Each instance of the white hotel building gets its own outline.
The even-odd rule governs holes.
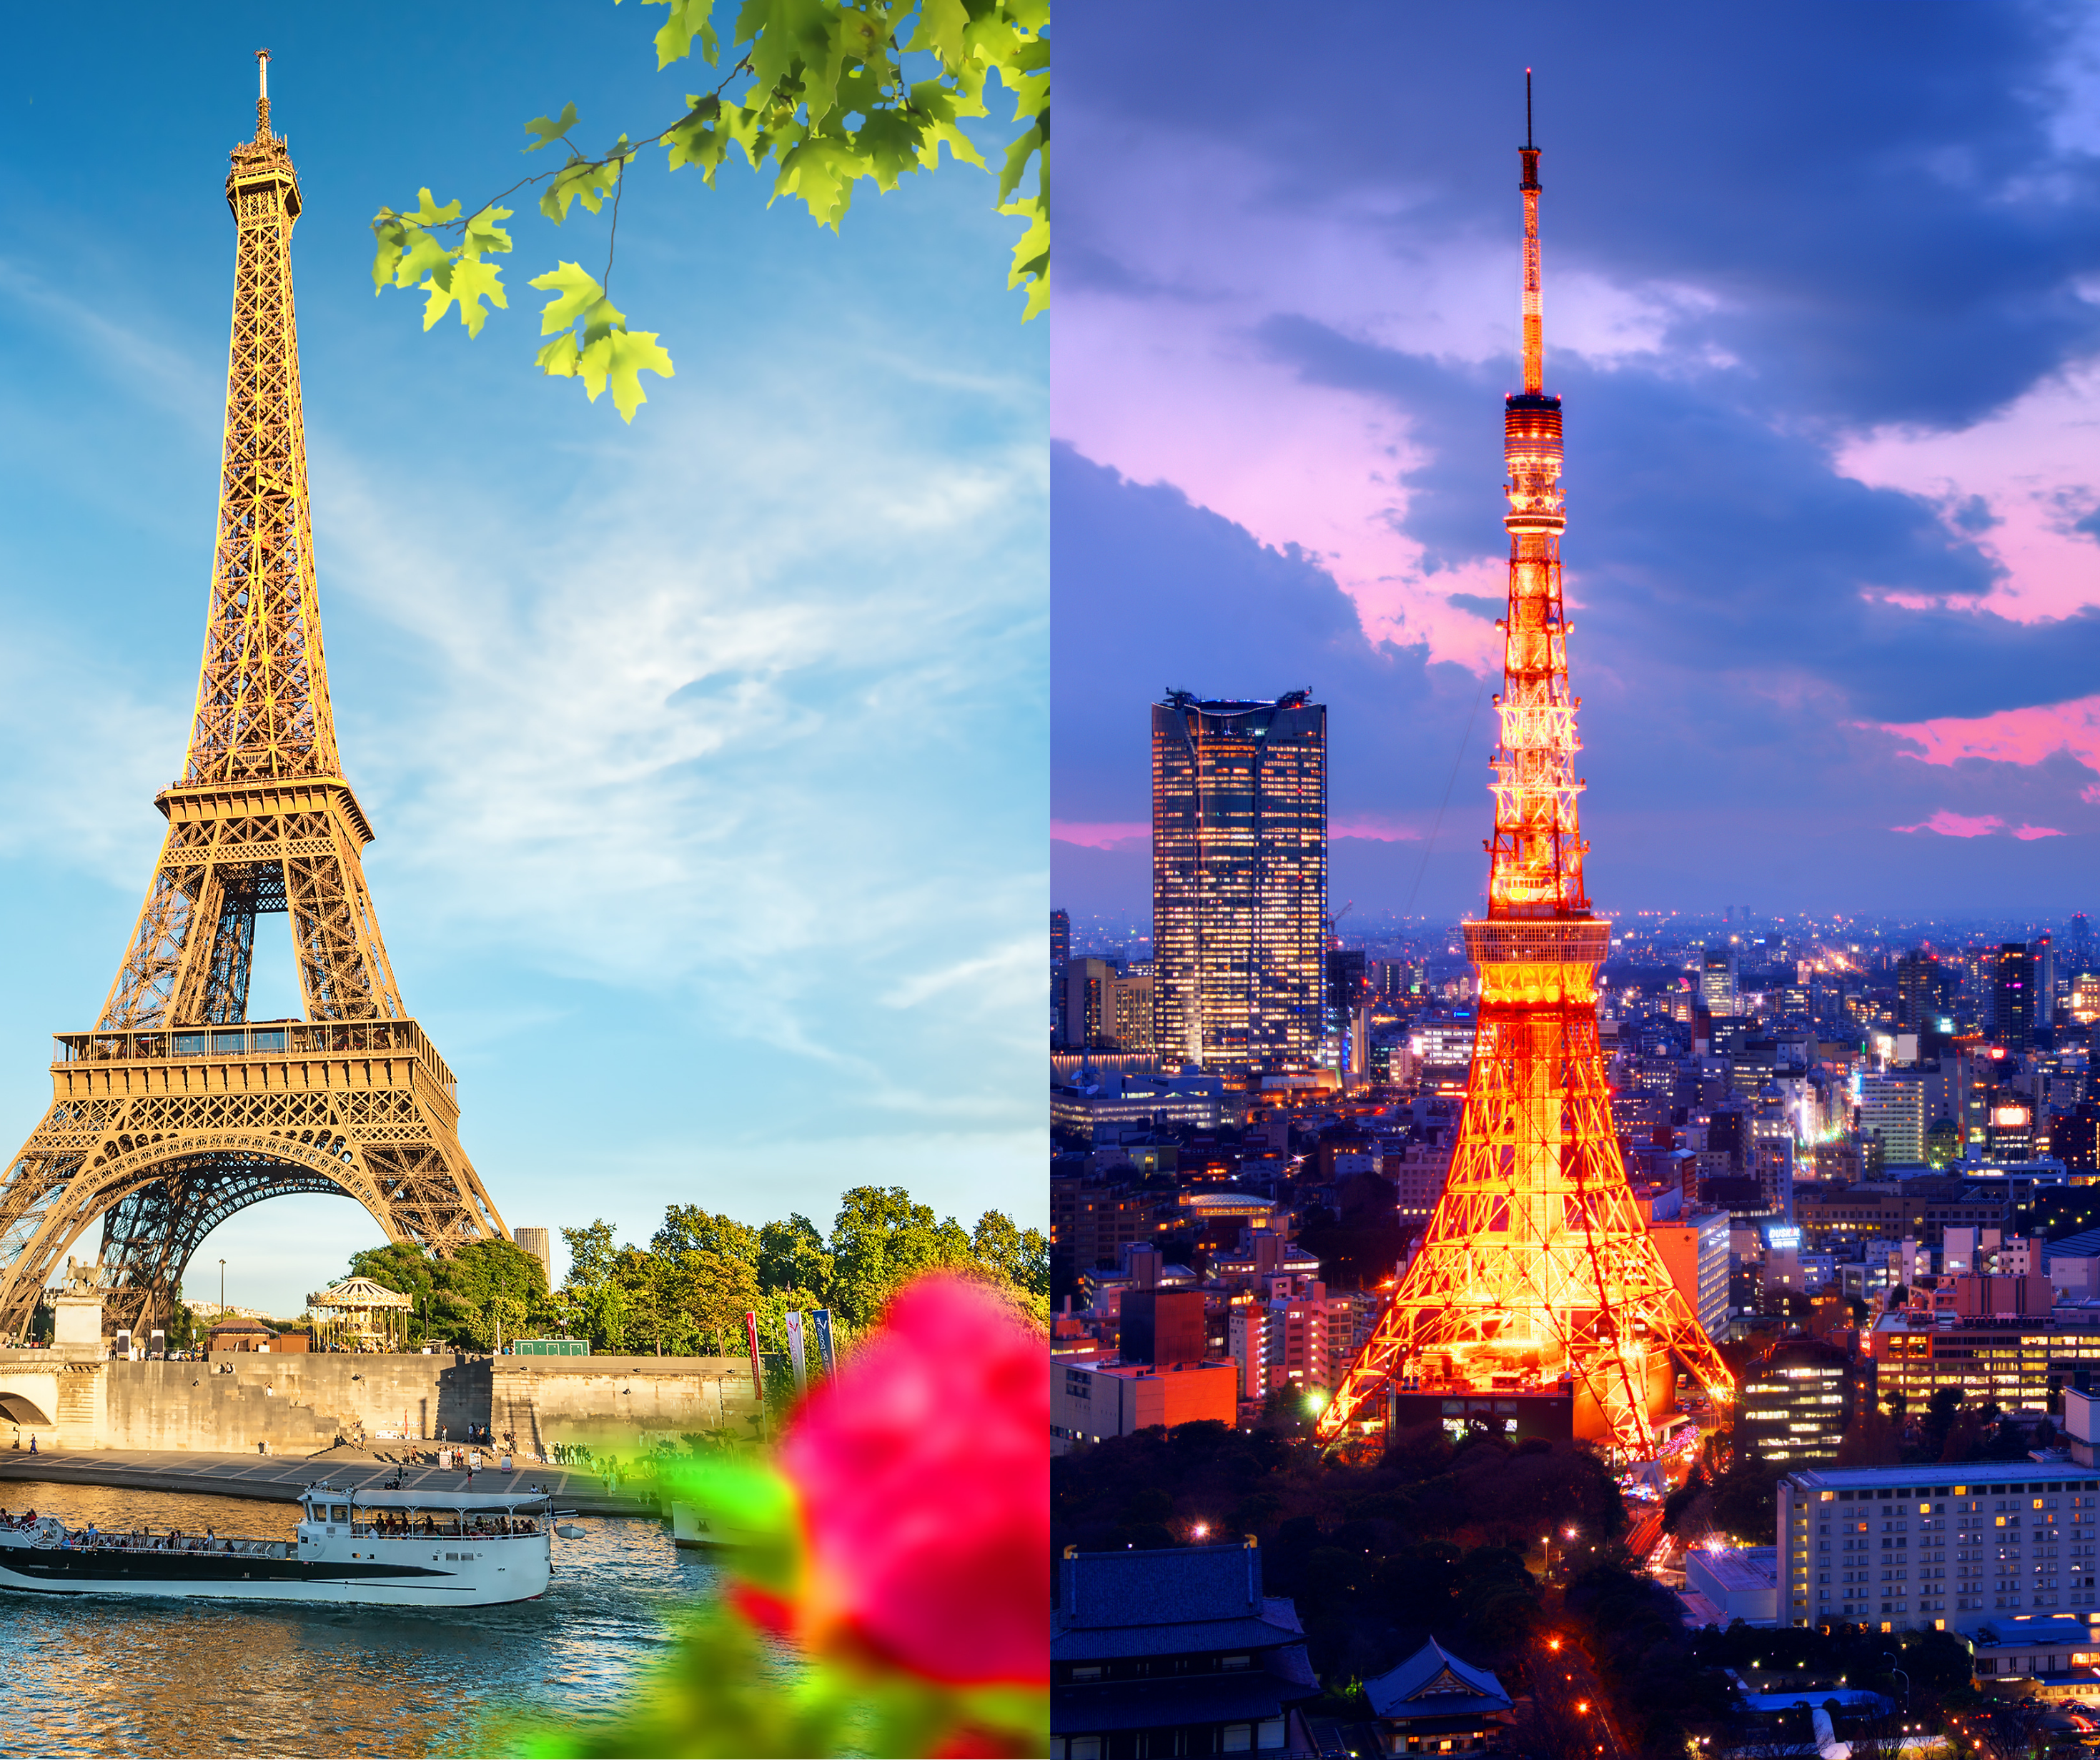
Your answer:
[[[1807,1469],[1785,1477],[1777,1488],[1778,1624],[1860,1623],[1884,1632],[1939,1629],[1967,1634],[1984,1625],[2068,1613],[2089,1622],[2099,1617],[2100,1475],[2074,1463],[2024,1461],[1952,1466]]]

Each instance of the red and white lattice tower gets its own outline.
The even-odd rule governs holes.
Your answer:
[[[1499,748],[1492,760],[1496,807],[1487,916],[1463,925],[1468,953],[1479,971],[1478,1018],[1466,1105],[1446,1187],[1392,1303],[1321,1415],[1317,1433],[1324,1443],[1343,1438],[1374,1395],[1390,1384],[1426,1393],[1573,1392],[1574,1429],[1635,1459],[1655,1453],[1654,1417],[1669,1407],[1680,1364],[1720,1406],[1733,1398],[1733,1379],[1669,1274],[1630,1192],[1612,1119],[1595,1014],[1596,974],[1608,952],[1610,922],[1591,913],[1585,886],[1575,763],[1578,701],[1569,692],[1559,542],[1564,526],[1561,399],[1543,393],[1538,149],[1520,148],[1524,225],[1524,390],[1506,399],[1510,567]]]

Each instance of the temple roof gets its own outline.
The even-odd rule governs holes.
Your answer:
[[[1379,1677],[1364,1683],[1364,1691],[1374,1709],[1382,1718],[1440,1717],[1511,1710],[1512,1702],[1493,1674],[1467,1663],[1445,1650],[1432,1639],[1408,1659]]]

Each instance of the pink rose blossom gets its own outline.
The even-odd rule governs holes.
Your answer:
[[[804,1630],[844,1627],[863,1645],[924,1678],[951,1684],[1040,1684],[1047,1681],[1049,1591],[1047,1353],[1043,1340],[984,1286],[951,1274],[919,1278],[893,1300],[882,1327],[850,1353],[837,1379],[814,1390],[783,1440],[778,1464],[799,1491],[811,1569]]]

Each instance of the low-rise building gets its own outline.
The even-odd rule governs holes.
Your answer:
[[[2085,1617],[2063,1613],[2015,1616],[1988,1621],[1969,1632],[1977,1676],[1986,1681],[2026,1679],[2064,1689],[2045,1696],[2090,1701],[2100,1697],[2100,1643]]]
[[[2100,1366],[2100,1326],[2057,1326],[2050,1315],[1968,1319],[1901,1310],[1883,1315],[1862,1339],[1863,1349],[1874,1363],[1877,1397],[1885,1403],[1894,1392],[1902,1392],[1908,1410],[1922,1412],[1939,1388],[1960,1387],[1972,1405],[1993,1401],[2006,1410],[2047,1410],[2060,1388],[2070,1384],[2080,1366]]]
[[[1243,1546],[1144,1550],[1090,1554],[1069,1550],[1059,1564],[1059,1603],[1051,1612],[1051,1760],[1108,1760],[1133,1754],[1308,1755],[1316,1753],[1301,1709],[1321,1691],[1307,1657],[1302,1626],[1291,1600],[1264,1595],[1260,1551],[1251,1538]]]
[[[1726,1625],[1739,1619],[1751,1626],[1769,1626],[1776,1623],[1778,1598],[1778,1552],[1772,1547],[1696,1547],[1685,1552],[1685,1602],[1700,1623]]]
[[[1363,1683],[1363,1692],[1376,1716],[1381,1749],[1388,1755],[1480,1752],[1495,1748],[1511,1718],[1514,1703],[1493,1673],[1468,1664],[1432,1639],[1396,1668]]]
[[[1052,1363],[1051,1452],[1061,1455],[1079,1442],[1093,1442],[1159,1426],[1171,1429],[1183,1423],[1209,1419],[1231,1424],[1236,1420],[1241,1371],[1229,1361],[1178,1365],[1163,1368],[1113,1362],[1089,1363],[1059,1358]]]

